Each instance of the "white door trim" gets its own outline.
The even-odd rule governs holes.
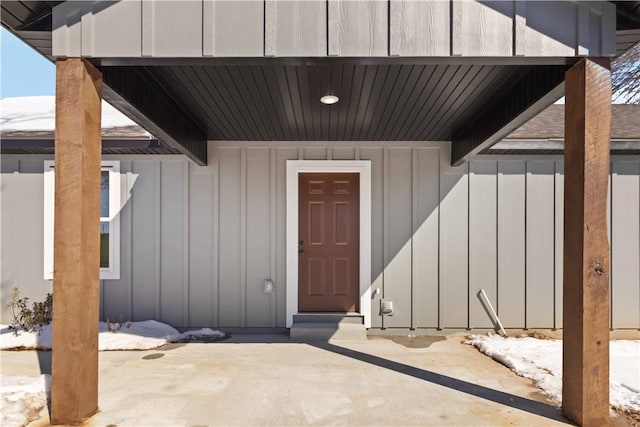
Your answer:
[[[287,280],[286,293],[286,326],[290,328],[293,323],[293,315],[298,313],[298,214],[299,210],[298,201],[298,173],[358,173],[360,177],[360,223],[359,272],[360,314],[364,316],[365,328],[371,328],[371,165],[370,161],[330,160],[287,160],[286,201],[286,276]]]

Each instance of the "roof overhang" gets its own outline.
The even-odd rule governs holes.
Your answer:
[[[400,56],[404,47],[389,41],[387,54],[381,56],[269,57],[268,52],[278,52],[278,43],[284,43],[276,31],[275,23],[261,20],[265,39],[259,44],[262,57],[242,58],[205,57],[189,58],[154,56],[153,51],[135,58],[89,52],[86,56],[102,71],[105,84],[104,98],[170,146],[202,165],[207,161],[206,140],[327,140],[452,141],[452,161],[460,164],[495,143],[563,95],[564,71],[588,51],[579,44],[594,42],[584,31],[603,31],[595,47],[604,47],[604,24],[581,27],[574,56],[552,56],[518,55],[519,50],[528,48],[516,39],[530,22],[513,19],[513,56],[470,56],[471,48],[455,40],[445,45],[450,56]],[[2,2],[2,24],[51,59],[52,7],[68,2],[17,2]],[[618,29],[625,32],[623,42],[628,44],[640,27],[640,10],[635,2],[614,2]],[[585,2],[580,4],[580,19],[587,23],[598,16],[598,4]],[[332,106],[319,104],[320,95],[339,91],[340,102]],[[327,38],[325,54],[341,48]],[[397,28],[389,23],[387,40],[395,40]],[[205,40],[199,39],[203,44],[201,53],[218,47],[205,45]],[[398,19],[392,6],[388,19]],[[147,34],[141,31],[142,53]],[[335,23],[328,18],[326,30]],[[210,13],[203,9],[195,8],[197,13]],[[143,14],[147,3],[140,2]],[[169,37],[162,43],[173,43]],[[105,2],[100,9],[109,7]]]
[[[156,139],[108,139],[102,138],[102,154],[181,154],[176,150],[164,145]],[[23,137],[3,137],[0,147],[0,154],[43,154],[50,155],[54,153],[54,139],[51,137],[37,137],[33,138]]]

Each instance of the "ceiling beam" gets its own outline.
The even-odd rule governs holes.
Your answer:
[[[191,120],[190,115],[165,95],[166,89],[160,88],[155,80],[149,76],[142,70],[131,67],[101,67],[105,86],[103,92],[103,98],[164,143],[185,155],[199,165],[207,165],[207,138],[205,132]]]
[[[564,76],[567,66],[543,66],[541,67],[532,67],[527,71],[514,83],[507,82],[501,93],[494,97],[474,115],[475,119],[462,125],[453,131],[451,161],[453,166],[458,166],[468,161],[473,157],[501,140],[559,98],[564,94]]]

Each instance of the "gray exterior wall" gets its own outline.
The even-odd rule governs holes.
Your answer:
[[[204,58],[209,57],[318,57],[331,56],[354,57],[386,56],[425,57],[467,56],[472,57],[502,57],[521,56],[540,57],[605,56],[615,54],[615,5],[604,1],[544,1],[392,0],[388,2],[376,0],[302,0],[232,1],[188,0],[178,2],[130,0],[120,2],[86,1],[66,2],[53,8],[53,56],[119,58],[156,57]]]
[[[476,294],[484,288],[507,328],[562,328],[563,165],[561,156],[481,157],[460,168],[449,167],[449,144],[391,143],[320,144],[306,143],[209,143],[209,166],[199,168],[181,156],[104,156],[105,160],[119,160],[127,202],[121,211],[121,279],[101,282],[101,316],[124,315],[131,320],[157,319],[179,327],[285,327],[285,166],[288,159],[371,160],[372,168],[372,285],[395,303],[397,315],[383,319],[376,312],[380,295],[373,302],[373,328],[483,328],[492,326]],[[18,283],[24,295],[40,300],[52,285],[43,279],[43,160],[51,157],[2,155],[0,203],[2,323],[10,319],[4,307],[11,287]],[[610,202],[612,257],[612,328],[640,328],[640,156],[612,157]],[[273,294],[264,293],[262,279],[273,278],[276,290]]]

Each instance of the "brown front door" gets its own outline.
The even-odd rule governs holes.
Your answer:
[[[300,173],[299,178],[299,298],[299,312],[352,312],[358,310],[359,290],[359,173]]]

